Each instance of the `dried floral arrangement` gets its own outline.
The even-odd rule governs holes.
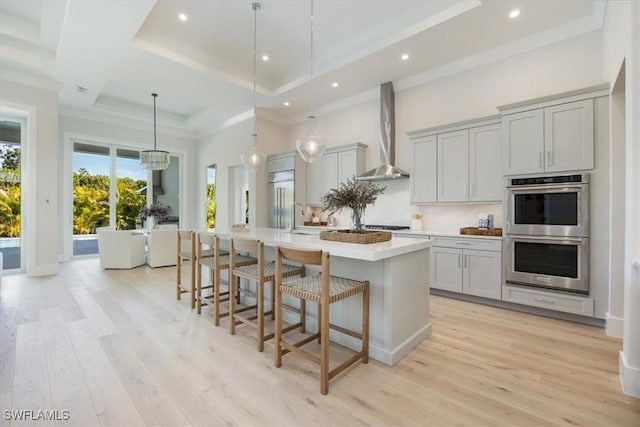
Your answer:
[[[351,209],[351,216],[354,229],[358,231],[362,231],[363,225],[361,219],[364,212],[367,206],[374,204],[378,196],[387,188],[379,186],[368,181],[358,181],[354,176],[342,183],[339,188],[331,189],[321,198],[324,205],[324,211],[330,211],[329,216],[342,209],[347,208]]]
[[[156,202],[149,207],[140,210],[139,215],[141,218],[145,219],[153,216],[159,220],[164,219],[168,216],[171,211],[171,206],[166,206],[158,202]]]

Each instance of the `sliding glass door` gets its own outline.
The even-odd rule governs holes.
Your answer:
[[[2,270],[22,270],[24,262],[22,239],[23,222],[22,211],[22,175],[21,171],[22,149],[26,122],[22,119],[0,115],[0,251],[3,257]]]

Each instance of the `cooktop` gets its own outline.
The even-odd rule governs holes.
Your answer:
[[[411,228],[409,226],[391,225],[366,225],[365,227],[366,229],[377,230],[388,230],[392,231],[399,230],[407,230]]]

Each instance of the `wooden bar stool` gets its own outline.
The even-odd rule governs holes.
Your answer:
[[[219,326],[220,318],[227,316],[230,312],[221,312],[220,302],[229,300],[229,290],[226,292],[221,292],[220,287],[221,283],[220,272],[229,269],[230,261],[229,255],[222,255],[220,248],[220,240],[218,236],[214,234],[206,232],[198,232],[197,255],[197,274],[196,293],[197,313],[200,314],[202,305],[214,304],[214,322],[215,326]],[[254,258],[238,255],[234,259],[235,267],[253,264],[257,264],[258,260]],[[208,285],[202,286],[202,266],[210,269],[212,282]],[[211,295],[203,295],[202,290],[211,289]],[[214,256],[204,256],[209,250]],[[230,288],[229,284],[225,284]]]
[[[322,394],[327,394],[329,390],[329,380],[340,373],[360,359],[364,363],[368,363],[369,319],[369,281],[359,281],[330,275],[329,253],[318,250],[306,250],[278,246],[276,250],[276,291],[275,298],[276,304],[275,327],[275,366],[280,368],[282,356],[290,351],[295,352],[320,365],[320,381]],[[318,332],[295,343],[290,343],[283,340],[282,321],[282,294],[288,294],[303,299],[318,303]],[[359,293],[363,293],[362,322],[362,332],[360,333],[329,323],[329,305]],[[361,350],[338,366],[329,371],[329,329],[334,330],[361,340],[362,344]],[[302,264],[321,266],[321,273],[316,275],[282,282],[283,259]],[[317,356],[300,348],[318,337],[320,341],[321,355]]]
[[[274,307],[275,289],[275,261],[265,263],[264,254],[264,243],[258,240],[246,239],[232,239],[230,249],[230,264],[234,265],[239,251],[257,257],[257,264],[239,266],[232,269],[232,278],[230,279],[231,295],[235,295],[239,293],[255,297],[256,304],[237,309],[235,298],[230,298],[230,334],[235,334],[236,325],[245,324],[255,327],[257,331],[257,341],[258,351],[264,351],[264,342],[274,337],[275,333],[265,334],[264,317],[270,315],[274,319],[275,311]],[[305,268],[287,264],[282,264],[282,277],[305,276]],[[271,283],[271,310],[264,312],[264,285],[267,281]],[[256,292],[254,293],[247,289],[240,288],[238,278],[242,278],[256,283]],[[295,325],[285,328],[285,332],[294,329],[301,325]],[[245,312],[256,310],[249,315]],[[302,310],[305,305],[301,302]]]
[[[181,294],[184,293],[190,292],[191,309],[195,308],[195,259],[194,254],[196,253],[195,248],[195,232],[188,230],[178,230],[177,237],[177,278],[176,280],[177,300],[181,300]],[[190,269],[191,277],[190,287],[187,289],[182,286],[182,262],[189,259],[191,270]]]
[[[197,257],[195,232],[190,230],[178,230],[177,235],[177,277],[176,281],[177,289],[177,300],[181,300],[181,294],[190,292],[191,309],[196,308],[196,282],[195,277],[196,273]],[[190,287],[186,288],[182,286],[182,264],[184,260],[189,260],[190,264]],[[211,249],[202,251],[201,257],[207,257],[215,255]],[[220,251],[220,255],[227,255],[228,251]]]

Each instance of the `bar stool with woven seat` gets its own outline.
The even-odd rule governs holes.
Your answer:
[[[197,270],[196,295],[197,313],[200,314],[202,305],[214,304],[214,322],[215,326],[219,326],[220,318],[227,316],[230,312],[221,312],[220,303],[229,299],[229,290],[226,292],[221,292],[220,287],[221,283],[220,272],[229,269],[230,261],[229,255],[223,255],[220,246],[220,240],[218,236],[214,234],[206,232],[198,232],[197,255]],[[236,255],[234,259],[234,267],[253,264],[257,264],[257,259],[240,255]],[[211,283],[205,286],[202,285],[202,266],[209,268],[211,272]],[[203,295],[202,290],[211,289],[211,295]],[[212,253],[212,256],[203,256],[208,252]],[[205,245],[209,249],[204,249]]]
[[[257,264],[239,266],[232,269],[231,275],[235,278],[242,278],[256,283],[256,293],[251,292],[247,289],[241,289],[237,280],[230,280],[231,290],[231,295],[241,293],[255,297],[255,304],[236,309],[236,299],[230,298],[230,334],[235,334],[236,325],[244,324],[251,325],[257,329],[257,341],[258,351],[264,351],[264,342],[275,337],[274,333],[265,334],[264,317],[270,315],[274,319],[275,311],[274,307],[275,287],[275,261],[265,263],[264,254],[264,243],[259,240],[247,239],[231,239],[230,250],[230,261],[233,266],[239,252],[255,255],[258,260]],[[282,277],[305,276],[305,267],[282,264]],[[264,312],[264,285],[267,281],[271,283],[271,310]],[[301,300],[300,308],[287,307],[291,310],[297,311],[304,310],[304,304]],[[285,328],[284,333],[292,330],[301,325],[293,325]],[[248,316],[243,312],[256,310]]]
[[[196,282],[195,277],[196,273],[197,257],[195,232],[190,230],[178,230],[177,235],[178,242],[177,245],[177,299],[181,300],[181,294],[190,292],[191,309],[196,308]],[[190,260],[190,288],[185,288],[182,284],[182,264],[184,260]],[[204,257],[213,256],[213,250],[203,250],[201,256]],[[225,255],[229,252],[220,250],[220,255]]]
[[[356,362],[361,358],[363,364],[368,362],[369,320],[369,282],[333,276],[330,276],[329,253],[321,250],[309,250],[278,246],[276,250],[276,291],[275,298],[276,304],[275,327],[275,366],[280,367],[282,363],[282,355],[288,352],[295,352],[320,365],[320,381],[322,394],[327,394],[329,390],[329,380],[337,375]],[[282,293],[318,303],[318,332],[299,341],[292,343],[283,340],[282,321]],[[329,323],[329,305],[359,293],[363,294],[362,321],[362,331],[360,333]],[[361,350],[338,366],[329,371],[329,329],[334,330],[361,340],[362,344]],[[321,274],[286,281],[282,282],[283,259],[302,264],[321,266]],[[317,338],[320,340],[320,357],[300,348]]]
[[[177,300],[181,300],[181,294],[190,292],[191,309],[195,308],[195,257],[193,256],[195,253],[195,241],[194,232],[189,230],[178,230],[177,237],[177,277],[176,282]],[[189,259],[191,268],[190,272],[191,280],[189,289],[182,286],[182,262]]]

